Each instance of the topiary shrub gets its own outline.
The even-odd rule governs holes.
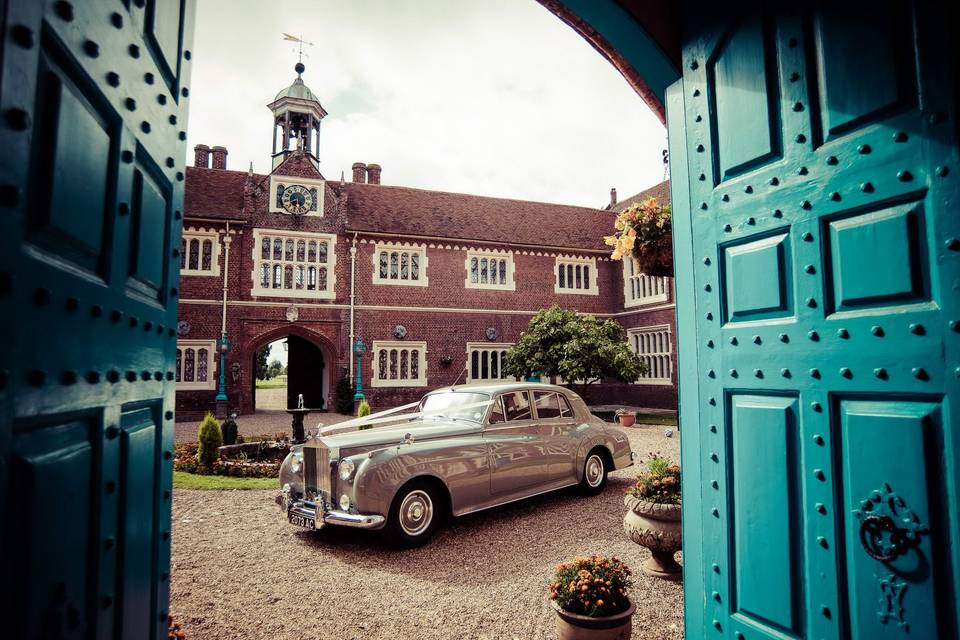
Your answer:
[[[198,431],[198,445],[197,458],[201,466],[207,469],[211,469],[218,458],[219,454],[218,448],[223,445],[223,439],[220,424],[212,413],[208,413],[201,422]]]
[[[354,413],[354,391],[351,382],[347,376],[343,374],[338,381],[336,389],[335,398],[336,411],[341,414],[350,415]]]
[[[357,410],[357,417],[364,417],[370,415],[371,411],[371,408],[368,402],[364,399],[359,403]],[[357,429],[362,430],[371,428],[372,425],[362,425]]]
[[[238,425],[232,417],[228,417],[221,425],[221,431],[224,445],[232,445],[238,443]]]

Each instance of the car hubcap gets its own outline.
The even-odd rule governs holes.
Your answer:
[[[602,461],[598,455],[592,455],[587,459],[585,470],[586,479],[589,486],[596,487],[602,482],[604,466]]]
[[[433,506],[431,498],[424,490],[414,490],[405,496],[399,510],[399,519],[401,527],[406,534],[413,536],[422,534],[429,526],[432,520]]]

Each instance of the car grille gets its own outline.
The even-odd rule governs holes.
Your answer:
[[[331,494],[331,473],[329,448],[319,443],[317,446],[305,447],[303,459],[305,489],[308,497],[321,493],[328,499]]]

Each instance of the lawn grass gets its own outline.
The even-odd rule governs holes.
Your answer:
[[[178,471],[174,471],[173,480],[173,488],[178,489],[217,490],[256,490],[279,489],[279,483],[277,478],[247,478],[213,475],[201,475]]]
[[[288,385],[288,379],[287,375],[280,375],[268,380],[262,380],[258,379],[256,382],[256,388],[259,389],[286,388]]]

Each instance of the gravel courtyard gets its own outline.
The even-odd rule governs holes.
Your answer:
[[[649,552],[628,540],[622,529],[623,497],[637,469],[633,467],[611,474],[607,490],[600,496],[585,499],[567,490],[467,516],[450,523],[424,548],[400,551],[386,547],[376,533],[331,527],[314,533],[287,526],[273,501],[273,491],[174,491],[171,610],[190,640],[216,639],[321,640],[554,639],[554,614],[548,603],[546,588],[555,565],[574,556],[596,553],[619,556],[635,569],[632,597],[637,604],[632,638],[648,640],[682,638],[682,585],[644,576],[639,567]],[[664,427],[625,428],[639,457],[656,450],[678,461],[679,437],[665,438]]]

